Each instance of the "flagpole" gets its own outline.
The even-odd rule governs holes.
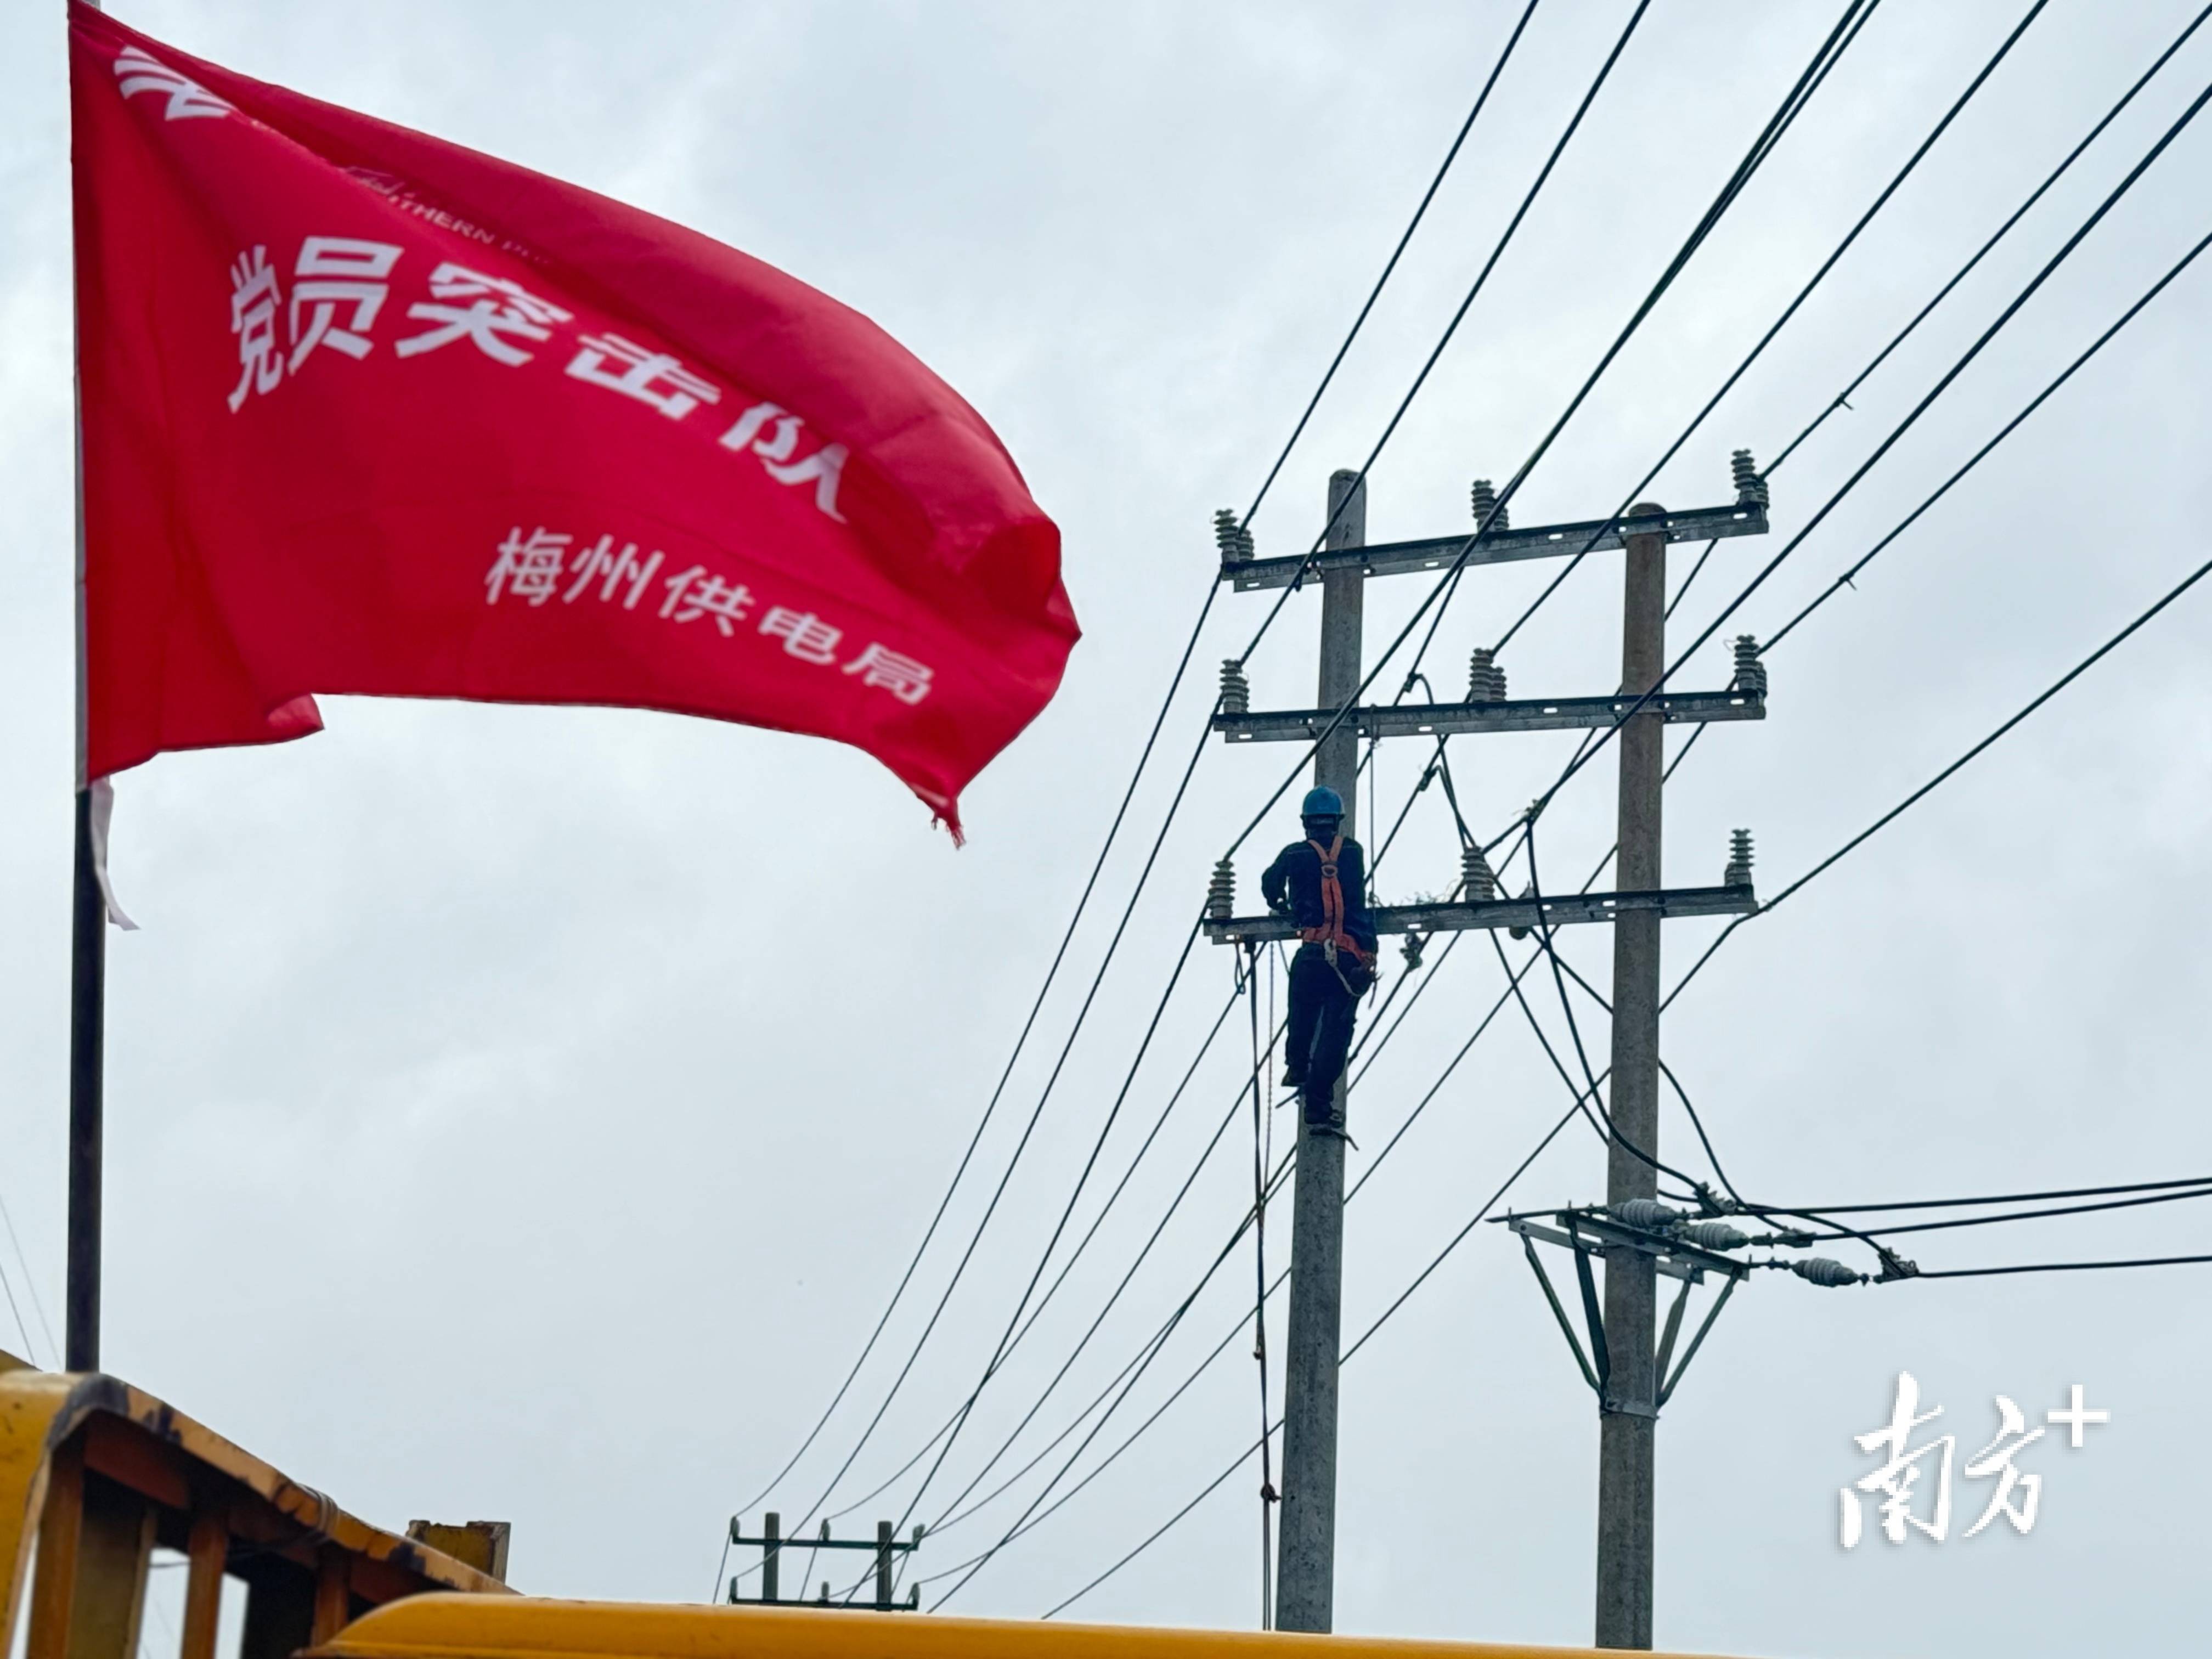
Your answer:
[[[75,794],[76,843],[73,891],[68,1174],[67,1269],[64,1368],[71,1372],[99,1370],[101,1279],[105,904],[92,863],[92,795],[82,785]]]
[[[74,384],[76,503],[76,755],[72,923],[64,1369],[71,1372],[98,1370],[100,1363],[102,1210],[104,1006],[106,906],[94,866],[93,803],[88,769],[85,499],[81,383]],[[87,0],[97,10],[100,0]]]

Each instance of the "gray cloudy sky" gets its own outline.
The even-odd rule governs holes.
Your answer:
[[[788,269],[882,322],[994,422],[1064,530],[1068,585],[1087,630],[1059,700],[971,790],[957,854],[891,777],[864,756],[817,743],[665,716],[332,700],[328,732],[289,748],[164,758],[118,785],[117,882],[144,930],[112,944],[109,1048],[108,1365],[388,1525],[416,1515],[516,1522],[514,1571],[534,1592],[696,1599],[729,1513],[775,1472],[863,1340],[934,1206],[1012,1042],[1206,586],[1210,513],[1253,489],[1435,165],[1518,8],[1431,3],[577,3],[131,0],[124,20],[203,56],[578,180],[690,224]],[[1843,1202],[2149,1179],[2212,1167],[2204,1102],[2211,593],[2192,593],[2050,708],[1787,908],[1742,930],[1668,1017],[1666,1052],[1747,1192],[1779,1202]],[[1662,1446],[1657,1634],[1664,1646],[1769,1655],[2074,1654],[2168,1645],[2196,1632],[2206,1486],[2204,1270],[2029,1277],[1828,1291],[1760,1274],[1731,1305],[1668,1412]],[[2191,272],[1958,491],[1775,654],[1770,718],[1717,731],[1668,795],[1668,872],[1678,884],[1717,879],[1729,828],[1757,832],[1771,892],[1934,772],[2204,557],[2207,271]],[[1346,1631],[1574,1643],[1589,1639],[1595,1416],[1517,1251],[1485,1227],[1449,1260],[1345,1372],[1339,1623]],[[0,52],[15,67],[0,134],[0,1184],[46,1311],[58,1318],[62,1249],[71,696],[68,219],[62,15],[56,3],[0,15]],[[1473,476],[1503,477],[1563,406],[1835,15],[1833,7],[1661,0],[1378,469],[1373,539],[1442,533],[1464,524]],[[2017,19],[2015,0],[1892,0],[1513,505],[1517,523],[1608,511],[1781,307]],[[2187,0],[2116,7],[2055,0],[1961,120],[1651,494],[1674,506],[1723,501],[1737,445],[1768,457],[1823,405],[2166,44]],[[1213,860],[1279,779],[1291,751],[1208,751],[1097,1006],[944,1323],[838,1492],[850,1503],[890,1476],[975,1382],[1120,1085]],[[1627,15],[1627,0],[1546,0],[1427,225],[1255,528],[1262,551],[1291,551],[1318,528],[1326,474],[1366,448]],[[1995,345],[1741,613],[1765,635],[1918,501],[2208,227],[2202,220],[2212,130],[2191,129]],[[1946,307],[1774,480],[1776,537],[1724,544],[1678,617],[1682,639],[1797,530],[2212,75],[2212,33],[2194,42]],[[1366,1327],[1520,1158],[1567,1098],[1525,1024],[1502,1019],[1470,1054],[1348,1214],[1346,1332]],[[1995,1431],[1999,1392],[2039,1418],[2069,1384],[2114,1413],[2079,1452],[2045,1441],[2043,1516],[1942,1546],[1836,1542],[1836,1488],[1869,1467],[1850,1442],[1887,1416],[1897,1371],[1919,1375],[1965,1459]],[[1249,1349],[1233,1343],[1112,1471],[994,1562],[952,1604],[958,1612],[1042,1612],[1146,1535],[1249,1441],[1259,1411]],[[1038,1396],[1231,1108],[1245,1065],[1239,1011],[1070,1278],[980,1407],[916,1516],[937,1516]],[[978,1162],[994,1179],[1041,1086],[1211,694],[1265,600],[1224,595],[1121,849]],[[1249,1626],[1258,1601],[1256,1468],[1079,1606],[1085,1616]],[[1249,1120],[1240,1118],[1011,1468],[1090,1400],[1195,1281],[1249,1192]],[[1501,983],[1496,959],[1468,941],[1354,1102],[1355,1175],[1371,1163]],[[1934,1237],[1910,1247],[1925,1266],[2141,1255],[2205,1248],[2191,1206]],[[1593,693],[1617,676],[1617,560],[1594,558],[1506,659],[1517,692]],[[1230,991],[1226,953],[1201,951],[1127,1097],[1079,1221],[1117,1181]],[[832,1426],[772,1499],[788,1523],[817,1497],[951,1271],[942,1245]],[[1469,814],[1487,830],[1517,811],[1565,761],[1569,737],[1456,745]],[[1249,1309],[1249,1252],[1224,1272],[1095,1448],[1114,1444]],[[1551,574],[1535,565],[1479,573],[1455,602],[1431,662],[1454,690],[1457,663]],[[1562,796],[1544,843],[1553,881],[1578,878],[1611,839],[1610,767]],[[1437,791],[1423,799],[1379,886],[1385,899],[1449,887],[1456,844]],[[1316,600],[1302,597],[1252,667],[1256,707],[1310,700]],[[1527,1205],[1601,1195],[1603,1154],[1586,1129],[1565,1134],[1514,1191]],[[1057,1457],[922,1553],[940,1571],[999,1537]],[[1370,643],[1387,640],[1418,601],[1414,579],[1375,585]],[[1385,811],[1420,763],[1407,744],[1384,755]],[[904,1506],[913,1476],[839,1522],[857,1529]],[[1602,984],[1609,942],[1598,929],[1563,942]],[[1672,924],[1670,978],[1716,924]],[[1247,894],[1286,821],[1255,838],[1240,865]],[[967,1236],[985,1183],[955,1202],[948,1242]],[[1717,641],[1686,682],[1719,684]]]

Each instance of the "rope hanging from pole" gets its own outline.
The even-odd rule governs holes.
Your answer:
[[[1249,1006],[1252,1055],[1251,1094],[1253,1101],[1255,1262],[1255,1358],[1258,1366],[1261,1434],[1258,1447],[1261,1462],[1261,1630],[1272,1629],[1273,1600],[1272,1506],[1279,1499],[1272,1480],[1271,1426],[1266,1316],[1267,1286],[1265,1241],[1268,1169],[1271,1163],[1271,1120],[1265,1097],[1266,1072],[1273,1042],[1262,1048],[1260,1031],[1258,944],[1246,944],[1243,980]],[[1271,1016],[1273,1000],[1273,959],[1271,954],[1268,982]]]

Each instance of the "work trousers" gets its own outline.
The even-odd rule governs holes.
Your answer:
[[[1309,1124],[1326,1124],[1330,1120],[1334,1088],[1345,1068],[1357,1016],[1358,1000],[1328,960],[1322,945],[1309,942],[1295,952],[1290,967],[1286,1039],[1287,1069],[1293,1078],[1302,1078],[1304,1115]],[[1348,958],[1344,963],[1347,978],[1357,971]]]

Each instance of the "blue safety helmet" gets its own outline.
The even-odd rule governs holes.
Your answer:
[[[1323,817],[1340,818],[1344,816],[1344,806],[1341,798],[1334,790],[1326,787],[1317,787],[1306,793],[1300,810],[1302,817]]]

